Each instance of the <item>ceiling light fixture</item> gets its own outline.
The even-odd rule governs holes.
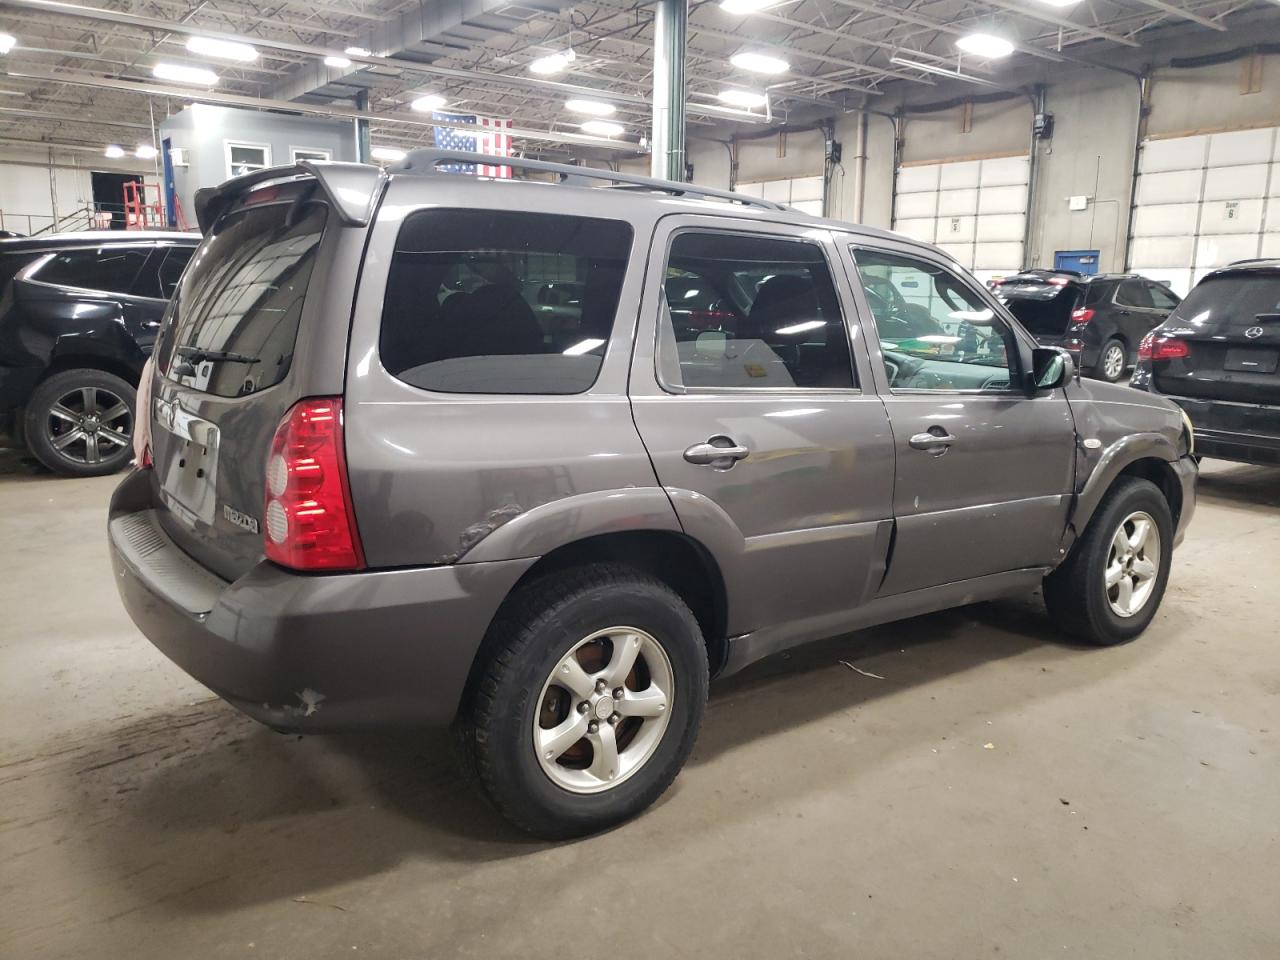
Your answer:
[[[571,48],[566,50],[537,58],[529,64],[529,70],[535,74],[546,75],[558,73],[563,71],[577,58],[575,53]]]
[[[369,49],[357,46],[350,46],[344,49],[344,53],[350,56],[361,57],[369,57],[373,55]]]
[[[1005,57],[1011,54],[1015,48],[1013,43],[1005,38],[983,33],[973,33],[959,38],[954,42],[957,48],[972,55],[986,59],[996,59]]]
[[[726,12],[737,15],[748,15],[757,12],[775,4],[778,0],[721,0],[720,6]]]
[[[16,36],[6,33],[0,33],[0,55],[8,54],[15,46],[17,42]]]
[[[143,160],[152,159],[157,156],[158,151],[152,144],[139,144],[136,148],[134,154],[135,157]]]
[[[447,102],[446,98],[437,94],[427,94],[416,98],[410,104],[411,109],[418,112],[432,112],[444,106]]]
[[[169,63],[159,63],[154,66],[152,71],[154,76],[159,79],[204,86],[213,86],[217,84],[218,78],[214,72],[203,68],[193,67]]]
[[[741,89],[726,89],[717,94],[718,99],[731,106],[746,109],[763,106],[768,102],[768,98],[765,94]]]
[[[111,159],[119,159],[125,157],[125,151],[121,146],[114,144],[107,145],[104,151],[104,156]]]
[[[370,150],[370,155],[373,159],[386,161],[397,162],[403,160],[407,156],[406,151],[391,147],[375,146]]]
[[[787,72],[790,68],[789,63],[783,59],[762,53],[745,51],[733,55],[730,59],[730,63],[737,68],[753,72],[774,75]]]
[[[616,111],[615,105],[600,101],[585,99],[571,99],[566,101],[565,108],[571,111],[593,116],[604,117],[613,115]]]
[[[940,76],[980,85],[997,86],[993,81],[956,70],[946,68],[930,63],[918,61],[895,55],[889,59],[890,64],[909,68]]]
[[[352,66],[352,62],[348,57],[339,55],[331,55],[325,57],[323,61],[325,66],[337,69],[345,69]]]
[[[186,43],[186,48],[189,52],[199,55],[242,62],[255,62],[258,58],[258,51],[252,45],[231,41],[201,36],[190,36]]]
[[[584,133],[606,137],[616,137],[622,135],[625,131],[625,127],[620,124],[603,120],[590,120],[581,124],[580,128]]]
[[[1080,2],[1080,0],[1041,0],[1039,1],[1051,7],[1060,8],[1065,8],[1073,6]]]

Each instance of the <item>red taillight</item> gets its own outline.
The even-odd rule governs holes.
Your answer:
[[[149,469],[153,468],[154,464],[151,447],[149,443],[144,446],[141,458],[139,464],[139,469]]]
[[[350,570],[364,567],[364,558],[356,529],[347,478],[343,436],[342,402],[340,398],[313,398],[300,401],[290,409],[275,433],[267,463],[265,506],[265,553],[269,559],[296,570]]]
[[[1095,315],[1095,310],[1088,308],[1077,308],[1071,312],[1071,320],[1073,324],[1086,324],[1090,322]]]
[[[1189,345],[1182,339],[1159,336],[1153,331],[1145,335],[1139,345],[1138,356],[1140,360],[1163,360],[1182,359],[1188,357],[1190,353]]]

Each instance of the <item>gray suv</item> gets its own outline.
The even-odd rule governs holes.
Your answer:
[[[153,355],[149,449],[113,497],[108,528],[119,591],[134,622],[168,657],[235,706],[273,728],[308,733],[396,725],[455,725],[466,763],[498,810],[532,833],[556,838],[598,831],[647,807],[668,787],[691,751],[711,679],[807,641],[949,607],[1043,589],[1053,622],[1086,642],[1112,645],[1142,633],[1161,603],[1175,546],[1193,514],[1195,472],[1191,427],[1173,403],[1121,387],[1077,380],[1064,352],[1039,347],[987,290],[938,249],[886,232],[818,219],[763,200],[603,171],[503,158],[529,180],[488,180],[437,169],[480,161],[476,155],[417,151],[395,170],[318,161],[252,173],[198,195],[203,240],[172,301]],[[541,290],[571,289],[555,311],[539,311]]]

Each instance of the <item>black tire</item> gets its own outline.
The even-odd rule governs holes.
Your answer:
[[[56,473],[79,477],[100,476],[115,473],[129,464],[133,456],[132,433],[136,417],[136,390],[132,384],[113,374],[94,368],[78,368],[57,373],[38,384],[26,405],[23,427],[27,448],[44,466]],[[91,390],[98,413],[110,413],[107,397],[117,398],[127,409],[127,414],[113,418],[107,427],[113,437],[123,437],[126,441],[123,445],[99,432],[102,428],[95,418],[86,419],[91,432],[55,415],[55,405],[71,396],[87,394]],[[85,439],[75,439],[62,450],[56,445],[59,440],[78,429]],[[62,409],[74,414],[85,414],[83,402],[79,405],[63,405]]]
[[[525,586],[504,603],[489,630],[459,718],[457,737],[465,768],[476,777],[483,792],[500,813],[523,830],[545,839],[562,839],[595,833],[624,821],[653,804],[671,784],[688,757],[699,729],[707,697],[708,667],[705,645],[696,619],[680,597],[664,583],[644,573],[619,564],[600,564],[552,573]],[[537,757],[532,735],[544,685],[568,651],[595,632],[622,624],[641,629],[659,641],[667,656],[675,680],[668,721],[652,753],[625,780],[598,793],[576,793],[554,782]]]
[[[1097,378],[1106,382],[1114,383],[1120,381],[1128,367],[1128,354],[1124,343],[1117,338],[1110,338],[1103,345],[1099,353],[1094,372]],[[1120,361],[1118,369],[1109,374],[1107,360],[1109,353],[1119,351]]]
[[[1109,490],[1090,523],[1064,562],[1044,580],[1044,598],[1051,618],[1057,626],[1076,639],[1099,646],[1109,646],[1129,641],[1143,632],[1157,612],[1167,584],[1172,556],[1174,530],[1170,507],[1162,491],[1150,481],[1132,477],[1122,477]],[[1150,594],[1141,609],[1126,618],[1113,609],[1106,582],[1107,566],[1112,557],[1112,542],[1122,522],[1139,511],[1145,513],[1155,522],[1159,537],[1159,565]]]

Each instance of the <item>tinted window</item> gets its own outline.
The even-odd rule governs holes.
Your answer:
[[[25,267],[42,254],[31,252],[33,253],[13,253],[0,256],[0,296],[4,293],[13,277]]]
[[[139,276],[135,285],[136,295],[160,299],[170,299],[173,295],[182,272],[194,251],[194,247],[178,246],[169,247],[164,246],[157,248],[155,254]]]
[[[1170,321],[1176,319],[1202,327],[1224,323],[1246,326],[1256,325],[1265,318],[1271,323],[1280,312],[1280,275],[1260,273],[1227,275],[1206,278],[1192,289],[1171,316]]]
[[[1013,343],[1012,331],[978,295],[955,274],[930,261],[873,250],[853,250],[876,326],[890,385],[898,388],[952,390],[963,389],[1006,389],[1009,385],[1009,357]]]
[[[1158,284],[1148,282],[1148,285],[1153,304],[1157,309],[1166,310],[1172,310],[1180,303],[1179,298],[1166,288]]]
[[[1114,301],[1119,305],[1153,309],[1154,305],[1148,285],[1145,281],[1134,279],[1121,281]]]
[[[43,282],[112,293],[129,294],[133,287],[133,283],[149,254],[150,248],[128,247],[117,245],[109,245],[95,248],[71,250],[58,253],[38,269],[33,278]]]
[[[305,295],[325,223],[327,208],[321,204],[274,203],[244,208],[220,219],[199,249],[199,253],[182,279],[171,309],[171,324],[160,347],[161,365],[171,377],[218,396],[246,395],[281,382],[289,370]],[[201,356],[201,352],[228,352],[243,360]]]
[[[847,335],[827,260],[819,246],[811,242],[714,232],[679,233],[671,244],[664,289],[666,304],[661,320],[660,367],[666,383],[695,388],[852,388],[855,384]]]
[[[380,337],[380,354],[385,367],[401,380],[424,389],[447,392],[538,394],[572,394],[587,390],[596,379],[613,326],[632,237],[631,226],[614,220],[488,210],[423,210],[409,216],[399,234],[389,274]]]

